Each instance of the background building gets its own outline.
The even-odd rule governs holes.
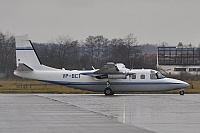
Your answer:
[[[173,74],[175,75],[183,73],[188,73],[194,75],[200,75],[200,48],[193,47],[190,45],[186,46],[180,45],[183,43],[178,43],[180,44],[176,47],[158,47],[157,67],[162,73],[167,74]]]

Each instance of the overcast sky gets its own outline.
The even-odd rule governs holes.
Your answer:
[[[68,36],[76,40],[85,40],[90,35],[96,36],[97,35],[102,35],[110,39],[117,38],[123,38],[132,32],[136,36],[140,44],[166,42],[172,45],[176,45],[180,42],[187,44],[191,43],[197,46],[200,44],[200,0],[0,0],[0,31],[4,33],[8,31],[16,35],[21,35],[28,34],[30,39],[34,42],[47,42],[53,38],[56,38],[60,35]]]

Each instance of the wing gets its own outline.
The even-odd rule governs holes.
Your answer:
[[[106,79],[104,78],[113,79],[122,79],[126,78],[127,74],[126,76],[126,73],[122,72],[120,72],[118,67],[117,66],[117,65],[112,62],[109,62],[107,63],[102,67],[98,70],[97,71],[88,73],[89,72],[85,73],[81,73],[84,75],[86,75],[94,77],[98,79]]]
[[[112,73],[119,72],[119,70],[117,66],[112,62],[109,62],[107,63],[97,71],[95,72],[98,73],[105,73],[103,74],[107,73],[105,74],[109,73]]]

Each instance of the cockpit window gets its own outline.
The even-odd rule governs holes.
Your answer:
[[[156,73],[158,79],[161,79],[166,77],[159,72]]]

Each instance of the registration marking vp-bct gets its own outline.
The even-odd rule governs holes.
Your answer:
[[[69,78],[67,77],[74,78],[80,78],[80,74],[62,74],[63,78]]]

